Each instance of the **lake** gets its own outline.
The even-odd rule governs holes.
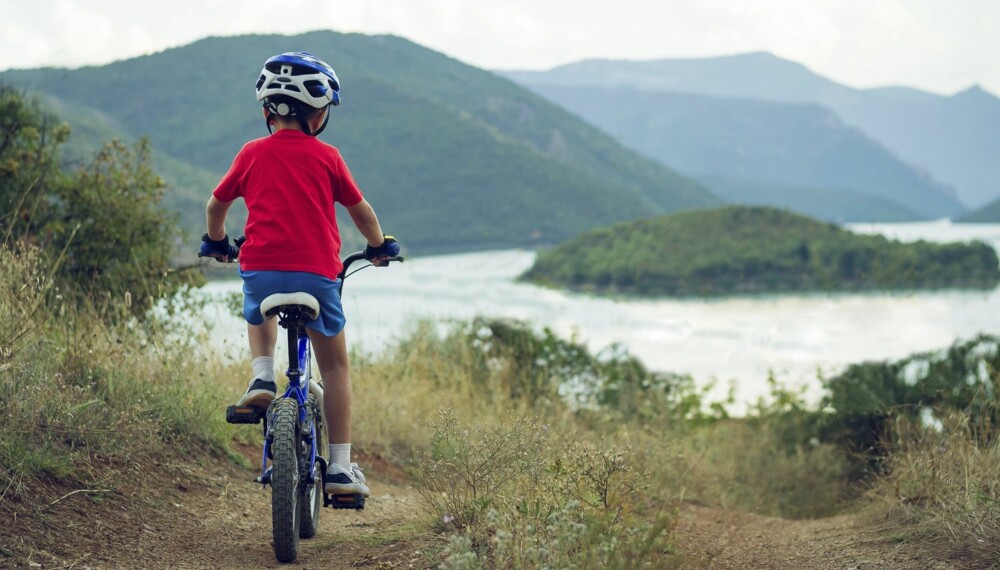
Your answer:
[[[521,319],[586,344],[593,352],[619,342],[651,369],[689,373],[701,386],[715,381],[719,397],[732,385],[738,402],[750,402],[766,392],[769,372],[788,385],[806,387],[813,398],[819,394],[817,374],[833,375],[852,362],[901,358],[915,352],[940,349],[981,332],[1000,334],[1000,290],[861,294],[815,294],[715,299],[665,300],[607,299],[552,290],[515,282],[515,278],[533,264],[533,251],[507,250],[408,259],[388,268],[368,268],[346,280],[344,297],[349,345],[371,352],[383,350],[421,318],[442,321],[483,316]],[[880,233],[899,240],[958,241],[980,239],[1000,249],[1000,224],[955,224],[941,221],[923,223],[850,225],[858,233]],[[221,330],[234,337],[246,337],[243,321],[220,310],[211,317]],[[240,291],[239,281],[212,282],[204,289],[214,295]],[[245,355],[245,341],[235,340],[234,346]]]

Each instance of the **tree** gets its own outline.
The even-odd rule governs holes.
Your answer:
[[[159,207],[165,184],[151,169],[149,143],[143,139],[131,148],[118,141],[107,142],[89,163],[74,172],[65,172],[58,163],[59,147],[69,136],[69,128],[41,109],[37,101],[29,100],[16,90],[0,85],[0,205],[4,209],[0,221],[0,232],[6,245],[25,242],[38,246],[53,264],[58,261],[55,274],[64,289],[80,300],[130,299],[134,315],[142,314],[159,297],[172,293],[189,278],[170,272],[170,257],[179,235],[175,215]]]

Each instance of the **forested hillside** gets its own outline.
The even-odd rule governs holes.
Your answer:
[[[614,139],[511,82],[396,37],[317,32],[296,36],[251,36],[206,39],[187,46],[100,67],[11,71],[0,74],[0,80],[44,95],[87,141],[116,135],[130,139],[149,136],[157,166],[175,189],[164,201],[182,208],[187,227],[196,232],[203,220],[201,205],[244,141],[266,134],[252,85],[264,60],[275,53],[301,49],[321,55],[335,67],[342,81],[342,105],[336,109],[323,139],[339,147],[386,226],[410,247],[423,251],[535,245],[556,242],[591,228],[660,213],[720,204],[719,200],[692,181],[619,145]]]
[[[645,295],[677,295],[681,296],[770,293],[793,291],[838,291],[961,288],[994,288],[1000,280],[997,255],[992,247],[982,242],[942,244],[923,242],[903,243],[880,236],[857,235],[837,226],[773,208],[731,206],[720,209],[681,213],[617,225],[588,233],[539,254],[534,266],[524,275],[528,280],[587,291]]]

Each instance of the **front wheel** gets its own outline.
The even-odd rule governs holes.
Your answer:
[[[318,522],[323,502],[323,473],[321,467],[321,463],[318,459],[313,466],[313,479],[314,483],[300,486],[299,504],[300,518],[299,537],[307,539],[314,537],[318,529]],[[317,456],[326,455],[327,443],[325,430],[315,394],[310,394],[308,398],[307,411],[315,428]],[[307,446],[301,446],[301,463],[307,470],[310,450]]]
[[[274,547],[276,558],[281,562],[290,562],[296,560],[298,542],[300,534],[299,483],[299,462],[300,436],[297,429],[298,417],[298,406],[295,400],[285,398],[276,403],[271,420],[273,428],[273,439],[271,443],[272,461],[272,524]]]

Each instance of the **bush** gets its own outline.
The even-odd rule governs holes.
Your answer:
[[[638,501],[648,476],[635,468],[632,450],[580,441],[564,446],[554,441],[550,428],[537,420],[512,416],[500,426],[463,425],[450,409],[440,411],[432,426],[430,456],[418,463],[421,496],[440,526],[455,533],[445,553],[445,568],[499,568],[572,567],[586,568],[639,567],[652,563],[661,566],[671,560],[672,549],[667,541],[673,517],[655,512],[648,521]]]
[[[992,384],[992,371],[1000,369],[1000,338],[989,335],[981,335],[970,340],[956,343],[945,350],[916,354],[898,361],[854,364],[843,373],[823,382],[828,392],[822,403],[821,437],[825,440],[844,447],[857,459],[854,477],[862,477],[881,468],[879,460],[887,453],[884,444],[892,439],[892,423],[902,418],[919,418],[931,408],[966,413],[971,426],[993,426],[1000,421],[996,403],[1000,397]]]
[[[160,297],[174,293],[183,283],[192,282],[197,276],[174,274],[170,268],[171,256],[180,236],[175,216],[158,207],[165,187],[163,181],[153,173],[149,159],[150,149],[147,141],[141,141],[131,149],[117,141],[108,142],[89,163],[71,173],[64,172],[59,165],[59,149],[69,135],[69,128],[11,88],[0,85],[0,208],[6,214],[0,220],[0,241],[7,243],[29,243],[37,246],[49,265],[56,268],[55,277],[64,292],[79,302],[105,304],[111,299],[126,299],[133,315],[140,316]]]

